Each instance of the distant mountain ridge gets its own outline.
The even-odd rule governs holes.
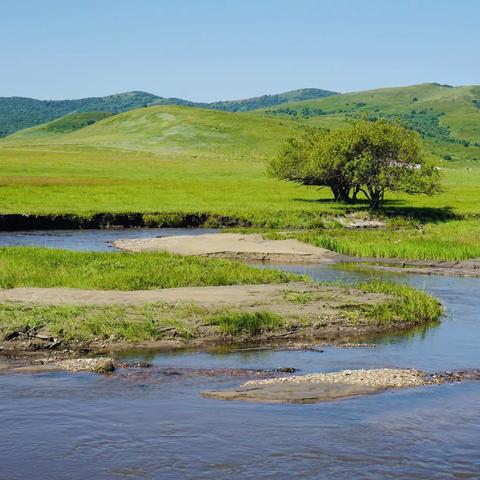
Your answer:
[[[337,92],[313,88],[306,88],[273,95],[266,95],[246,99],[205,103],[191,101],[178,98],[165,98],[147,92],[135,91],[100,97],[93,97],[70,100],[39,100],[23,97],[0,97],[0,137],[4,137],[19,130],[52,121],[71,113],[96,112],[106,112],[115,114],[135,109],[143,106],[164,105],[176,105],[196,107],[235,112],[241,112],[270,107],[290,102],[316,99],[334,95]]]

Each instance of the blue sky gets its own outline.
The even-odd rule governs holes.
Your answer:
[[[200,101],[241,98],[305,87],[315,87],[344,92],[380,87],[432,82],[454,84],[480,84],[480,0],[239,0],[235,1],[221,0],[1,0],[0,19],[0,96],[20,95],[44,99],[74,98],[102,95],[132,90],[144,90],[163,96],[174,96]]]

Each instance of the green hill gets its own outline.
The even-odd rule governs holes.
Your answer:
[[[100,111],[114,113],[130,110],[153,102],[159,98],[154,95],[143,92],[129,92],[105,97],[77,99],[77,100],[43,101],[29,98],[17,97],[6,97],[0,98],[0,137],[8,135],[18,130],[45,123],[73,112],[81,112]]]
[[[208,154],[215,156],[227,154],[237,158],[263,158],[274,152],[282,141],[293,134],[300,126],[290,119],[274,118],[255,114],[226,112],[178,106],[153,106],[134,110],[103,118],[106,113],[73,114],[51,122],[17,132],[2,140],[2,144],[7,146],[18,145],[76,145],[102,147],[159,153],[178,154],[190,153],[191,155]]]
[[[291,103],[287,105],[261,110],[271,115],[287,116],[313,124],[324,126],[335,125],[349,119],[364,116],[371,118],[398,118],[411,128],[420,132],[425,138],[450,143],[480,146],[480,86],[451,87],[447,85],[431,84],[422,84],[407,87],[389,88],[342,94],[326,98]]]
[[[162,105],[167,99],[140,97],[138,91],[128,102],[126,97],[122,97],[122,107],[132,106],[142,98],[154,102],[154,106],[132,110],[105,118],[115,105],[113,98],[89,105],[107,108],[102,112],[86,112],[70,114],[52,122],[16,132],[5,139],[5,143],[89,145],[174,154],[182,153],[220,155],[232,155],[238,158],[263,158],[274,152],[283,139],[306,125],[321,126],[331,128],[360,117],[398,119],[422,134],[426,141],[427,149],[438,158],[468,162],[480,162],[480,86],[452,87],[435,84],[423,84],[407,87],[390,88],[334,95],[293,102],[297,98],[319,95],[321,91],[307,89],[274,96],[276,100],[280,97],[288,102],[249,112],[237,112],[213,111],[214,103],[207,109]],[[252,106],[263,98],[244,100]],[[229,108],[240,108],[232,102]]]
[[[137,91],[124,93],[102,97],[94,97],[74,100],[46,101],[20,97],[0,97],[0,137],[5,137],[19,130],[42,124],[64,116],[73,112],[79,113],[84,112],[108,112],[115,114],[135,109],[143,106],[162,105],[179,105],[230,111],[245,111],[267,107],[291,101],[296,101],[322,97],[335,94],[334,92],[318,89],[301,89],[275,95],[266,95],[249,99],[208,103],[199,103],[177,98],[165,98],[145,92]]]
[[[37,127],[34,127],[38,135],[42,134],[49,138],[51,134],[68,133],[75,131],[93,124],[98,121],[111,116],[111,113],[107,112],[84,112],[82,113],[72,113],[50,122],[41,125]]]

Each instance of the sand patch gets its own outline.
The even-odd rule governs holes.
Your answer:
[[[295,239],[275,240],[264,239],[261,234],[246,234],[226,233],[224,234],[209,234],[190,236],[177,236],[154,238],[119,240],[112,244],[118,249],[133,252],[156,252],[160,251],[189,256],[206,256],[218,258],[229,258],[251,261],[293,263],[301,263],[336,262],[341,256],[328,250],[303,243]]]

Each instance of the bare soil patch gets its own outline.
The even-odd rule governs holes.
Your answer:
[[[276,308],[281,312],[311,311],[320,313],[330,310],[336,310],[343,305],[375,304],[385,300],[386,296],[382,294],[368,293],[332,286],[308,284],[300,282],[281,284],[240,285],[208,287],[190,287],[149,290],[123,291],[111,290],[88,290],[65,288],[15,288],[0,291],[0,302],[15,302],[48,305],[140,305],[148,303],[193,304],[207,308],[231,307],[235,308],[256,307],[260,306]]]
[[[210,234],[191,236],[182,236],[121,240],[115,241],[112,245],[122,250],[133,252],[156,252],[160,251],[189,256],[207,256],[217,258],[239,259],[246,261],[274,262],[285,263],[330,263],[338,261],[343,257],[329,250],[305,244],[295,239],[275,240],[266,240],[259,234],[246,234],[227,233],[223,234]]]

